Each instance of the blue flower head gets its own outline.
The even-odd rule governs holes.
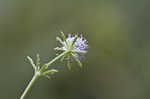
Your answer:
[[[62,33],[61,32],[63,40],[62,39],[58,37],[56,39],[63,45],[60,47],[55,48],[55,50],[59,50],[67,53],[63,56],[62,61],[64,58],[68,59],[68,67],[70,70],[70,66],[69,65],[71,61],[72,57],[78,62],[81,67],[82,65],[80,61],[81,57],[85,55],[84,54],[88,53],[87,52],[88,44],[87,45],[87,40],[85,38],[84,39],[82,35],[78,36],[79,35],[74,35],[74,36],[70,34],[69,34],[66,39],[66,36]]]

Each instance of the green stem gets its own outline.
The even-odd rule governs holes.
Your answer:
[[[57,60],[69,52],[67,51],[64,52],[60,54],[60,55],[56,57],[48,63],[46,64],[47,66],[48,69],[48,65],[49,66]]]
[[[34,83],[39,77],[40,76],[38,72],[36,73],[35,74],[32,79],[29,83],[25,90],[21,96],[20,99],[24,99],[27,94],[33,85]]]

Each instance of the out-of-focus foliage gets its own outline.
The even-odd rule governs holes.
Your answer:
[[[150,32],[149,28],[150,24],[150,0],[118,0],[120,1],[112,0],[0,0],[0,72],[0,99],[18,99],[31,78],[33,74],[32,68],[26,58],[29,55],[35,58],[37,53],[40,53],[42,63],[45,63],[52,59],[56,54],[53,48],[56,47],[56,42],[55,38],[61,30],[66,33],[77,32],[82,33],[89,40],[89,51],[83,60],[84,67],[81,71],[76,65],[78,64],[73,64],[73,69],[70,73],[62,62],[55,64],[51,67],[55,67],[60,70],[53,79],[49,80],[42,78],[34,85],[31,91],[28,95],[27,99],[149,99],[150,97],[150,40]]]

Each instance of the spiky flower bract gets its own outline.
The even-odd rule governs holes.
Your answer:
[[[86,39],[85,38],[84,39],[82,35],[78,36],[77,34],[75,35],[68,34],[67,38],[62,31],[61,33],[63,40],[62,39],[58,37],[56,39],[63,45],[60,47],[56,47],[55,50],[57,50],[62,51],[67,53],[62,57],[61,61],[62,60],[65,58],[68,60],[68,68],[71,69],[71,65],[69,64],[71,64],[71,60],[72,58],[76,60],[78,63],[80,67],[82,67],[82,63],[80,61],[81,57],[84,56],[85,53],[86,55],[88,46]]]

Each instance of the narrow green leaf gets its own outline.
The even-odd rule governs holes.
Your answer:
[[[68,47],[68,43],[67,43],[65,34],[61,31],[62,32],[60,32],[62,37]],[[63,45],[64,45],[64,44],[63,43]]]
[[[68,59],[67,64],[68,69],[71,70],[71,55],[72,54],[68,55]]]
[[[40,63],[40,57],[38,53],[36,57],[37,58],[36,61],[36,69],[39,69]]]
[[[49,79],[52,78],[48,75],[51,75],[59,71],[55,69],[50,69],[52,70],[48,70],[42,73],[42,75]]]
[[[60,32],[62,37],[64,41],[66,41],[66,37],[62,31]]]
[[[50,79],[52,78],[48,75],[42,75],[49,79]]]
[[[64,49],[57,47],[55,48],[54,49],[54,50],[63,51],[64,51]]]
[[[36,69],[36,65],[34,63],[31,57],[29,56],[27,56],[27,58],[31,64],[34,69]]]
[[[58,40],[63,46],[64,44],[64,42],[60,39],[62,38],[56,37],[57,42]]]
[[[72,40],[72,44],[73,46],[76,41],[78,37],[78,35],[75,35],[73,42]]]
[[[43,75],[47,75],[56,73],[57,72],[59,71],[55,69],[50,69],[52,70],[48,70],[44,72],[43,71]]]
[[[55,69],[50,69],[52,70],[48,70],[42,73],[42,75],[49,79],[52,78],[49,76],[55,73],[59,71]]]
[[[78,35],[75,35],[75,37],[71,44],[71,50],[78,37]]]
[[[88,53],[86,51],[82,51],[76,50],[72,50],[73,53],[85,54]]]
[[[81,69],[83,66],[79,59],[74,55],[72,55],[75,60],[76,60],[80,67]]]
[[[47,68],[47,64],[45,64],[41,67],[40,71],[42,74],[44,70],[45,71]]]

